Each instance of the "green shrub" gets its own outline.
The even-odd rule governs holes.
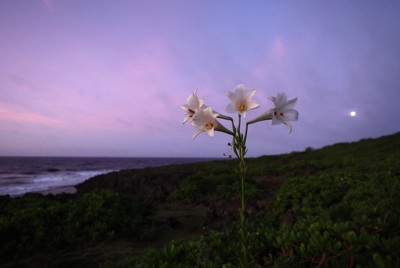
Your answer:
[[[29,195],[6,200],[0,215],[0,235],[3,241],[0,246],[0,258],[8,259],[12,257],[22,256],[36,252],[69,246],[76,246],[114,238],[119,236],[130,237],[134,239],[140,239],[143,227],[146,223],[146,206],[137,203],[110,190],[97,190],[75,198],[61,201],[56,199],[47,198],[40,195]]]
[[[254,266],[269,267],[315,267],[319,266],[330,267],[395,267],[399,265],[400,234],[398,228],[400,217],[399,203],[400,183],[399,177],[386,174],[376,174],[368,175],[348,172],[337,175],[322,174],[311,177],[293,179],[287,182],[275,197],[271,205],[271,209],[264,215],[251,220],[248,226],[251,255]],[[237,225],[233,225],[225,232],[214,232],[190,241],[174,241],[160,251],[150,250],[141,258],[136,261],[136,265],[147,267],[237,267],[240,250]],[[289,210],[294,214],[296,219],[292,225],[285,224],[281,217]]]

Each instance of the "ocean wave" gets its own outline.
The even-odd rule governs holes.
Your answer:
[[[0,190],[0,195],[6,195],[15,196],[22,195],[29,192],[47,192],[47,191],[76,185],[83,182],[88,179],[97,175],[107,173],[113,170],[98,170],[96,171],[84,171],[55,174],[43,174],[29,178],[27,178],[23,181],[14,181],[14,183],[5,185],[1,185]]]
[[[50,190],[59,189],[76,185],[90,178],[101,174],[119,170],[159,166],[172,164],[207,161],[212,159],[196,158],[104,158],[100,157],[96,158],[74,157],[0,157],[0,195],[7,195],[16,196],[31,192],[40,192],[44,193]]]

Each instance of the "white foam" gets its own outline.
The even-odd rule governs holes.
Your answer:
[[[45,192],[47,191],[65,187],[72,186],[79,184],[94,176],[110,172],[113,170],[97,170],[95,171],[84,171],[74,172],[55,174],[44,174],[29,178],[22,184],[9,184],[6,186],[0,187],[0,195],[4,195],[8,194],[11,196],[15,196],[24,194],[30,192]]]

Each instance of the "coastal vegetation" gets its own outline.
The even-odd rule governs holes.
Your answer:
[[[222,160],[209,162],[120,171],[97,176],[77,186],[78,193],[55,195],[28,194],[13,198],[6,196],[0,197],[0,267],[9,267],[237,267],[241,247],[239,233],[240,182],[237,175],[237,160]],[[274,156],[265,156],[247,159],[246,208],[250,263],[251,267],[400,267],[400,232],[398,226],[400,219],[400,132],[389,136],[350,143],[341,143],[319,149],[308,148],[304,151]]]

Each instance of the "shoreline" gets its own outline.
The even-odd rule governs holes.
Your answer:
[[[185,164],[214,161],[212,158],[93,158],[89,157],[85,158],[77,157],[66,158],[48,157],[0,157],[0,195],[8,195],[12,197],[22,196],[26,194],[40,193],[45,195],[52,194],[72,194],[77,192],[78,185],[94,177],[124,170],[152,168],[180,164]]]
[[[34,193],[39,193],[45,195],[51,195],[68,194],[75,194],[77,193],[77,189],[73,186],[64,186],[62,187],[58,187],[53,189],[49,189],[44,191],[32,192],[25,193],[25,194]]]

